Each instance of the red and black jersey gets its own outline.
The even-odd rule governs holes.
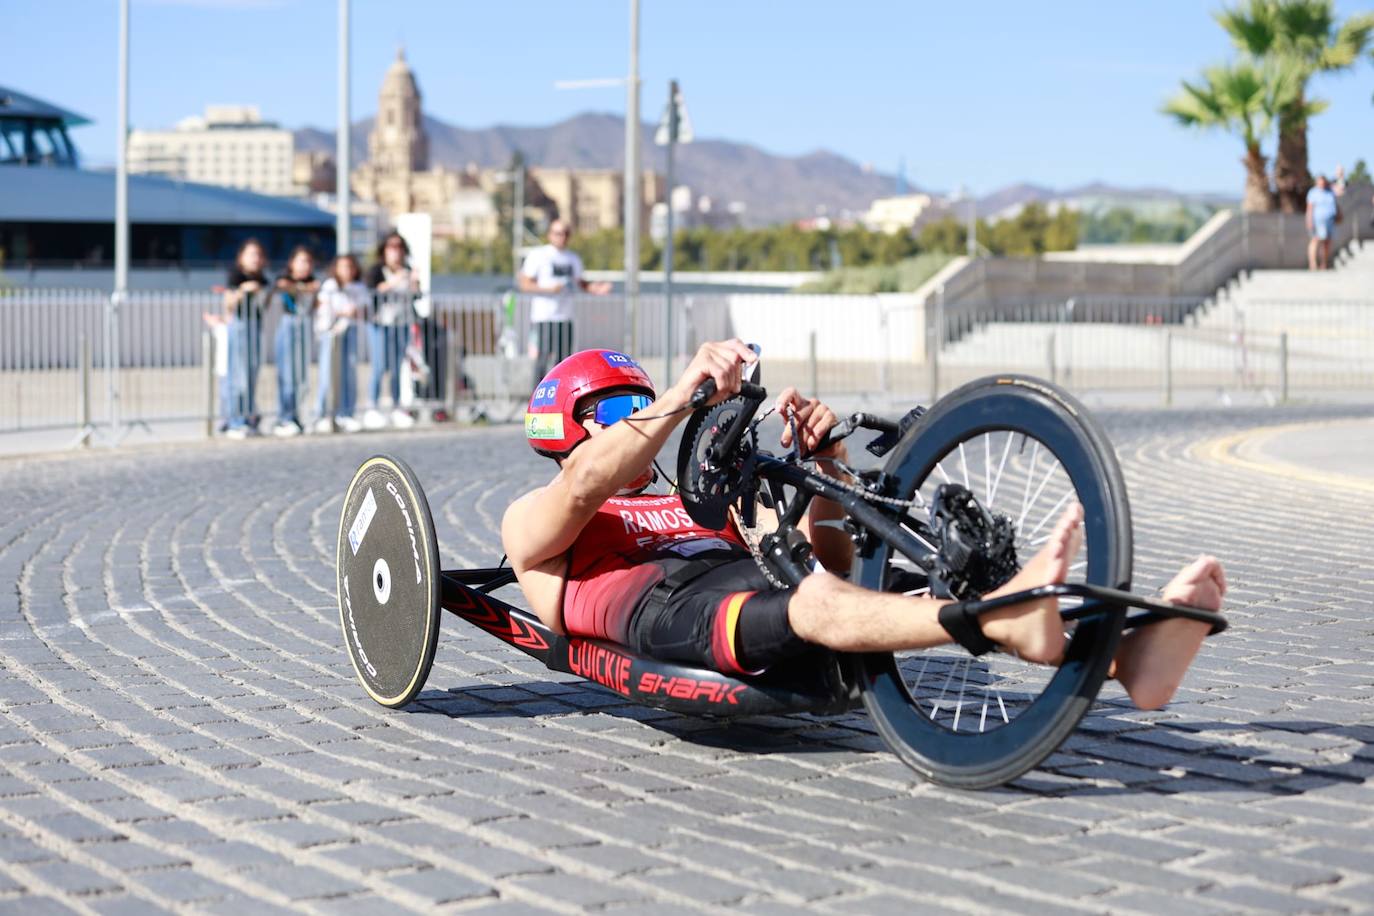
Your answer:
[[[689,560],[705,556],[748,555],[747,547],[731,522],[722,532],[700,527],[689,516],[678,495],[614,497],[606,501],[582,531],[572,547],[563,603],[563,624],[569,634],[626,643],[632,614],[645,595],[666,576],[664,565],[675,560]]]

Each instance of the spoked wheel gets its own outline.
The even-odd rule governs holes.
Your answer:
[[[939,401],[904,438],[885,466],[900,481],[900,493],[917,504],[911,513],[921,515],[940,485],[953,483],[967,488],[986,509],[1014,523],[1016,556],[1022,564],[1043,546],[1061,513],[1076,499],[1084,508],[1084,548],[1073,558],[1067,580],[1128,589],[1132,564],[1131,523],[1125,485],[1112,447],[1081,404],[1052,385],[1025,377],[1001,376],[972,382]],[[857,662],[864,703],[885,740],[907,764],[933,782],[954,787],[985,788],[1019,777],[1052,753],[1077,724],[1099,692],[1120,635],[1125,611],[1104,610],[1066,626],[1065,660],[1059,668],[1028,663],[998,651],[976,658],[957,645],[915,652],[862,655]],[[881,544],[870,558],[857,560],[855,581],[866,588],[922,594],[928,591],[910,559]],[[1071,608],[1078,599],[1065,599],[1060,606]]]
[[[377,704],[398,708],[409,702],[423,686],[433,662],[440,622],[440,568],[433,522],[425,496],[412,470],[401,460],[378,455],[365,461],[355,474],[344,499],[336,555],[338,601],[344,641],[360,683]]]

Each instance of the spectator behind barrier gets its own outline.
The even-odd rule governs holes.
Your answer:
[[[388,375],[392,410],[388,421],[397,428],[407,428],[414,425],[414,418],[401,408],[400,387],[400,370],[410,332],[412,303],[419,290],[418,280],[409,266],[409,246],[399,233],[393,232],[384,238],[377,250],[378,261],[368,272],[366,283],[374,295],[372,315],[367,327],[371,366],[369,382],[369,396],[371,405],[364,415],[363,423],[366,428],[377,429],[387,426],[388,418],[381,410],[381,387],[383,376]]]
[[[259,416],[256,409],[256,382],[261,359],[261,320],[268,283],[266,276],[267,260],[264,246],[256,238],[249,238],[242,243],[237,253],[234,267],[229,271],[224,298],[228,343],[227,353],[228,367],[229,409],[226,436],[240,439],[250,435],[258,435]]]
[[[286,437],[299,435],[303,430],[300,414],[300,398],[308,376],[309,348],[307,330],[320,282],[314,277],[315,257],[306,246],[298,246],[291,252],[286,271],[275,281],[274,298],[281,303],[282,314],[275,333],[274,352],[277,373],[278,405],[277,422],[273,430],[274,435]]]
[[[578,290],[595,295],[603,295],[611,292],[611,285],[605,281],[592,283],[584,278],[583,262],[577,253],[567,249],[571,231],[568,223],[559,218],[550,224],[548,232],[549,243],[529,252],[517,277],[520,292],[534,294],[530,306],[531,335],[530,349],[535,360],[533,382],[543,378],[550,367],[568,357],[573,351],[573,327],[572,294]]]
[[[1331,248],[1336,224],[1341,221],[1341,214],[1337,197],[1324,175],[1316,175],[1314,187],[1307,192],[1305,220],[1310,239],[1308,249],[1309,270],[1326,270],[1330,268]]]
[[[331,266],[329,276],[320,288],[315,313],[314,327],[317,337],[319,360],[316,432],[331,433],[335,427],[350,433],[360,431],[361,425],[354,417],[356,392],[357,321],[365,311],[371,298],[366,286],[361,281],[361,271],[357,260],[351,253],[337,256]],[[334,369],[336,355],[338,360],[338,388],[334,390]]]

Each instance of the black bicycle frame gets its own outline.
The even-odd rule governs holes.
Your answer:
[[[791,485],[799,494],[788,501],[779,516],[778,533],[786,540],[790,532],[795,532],[812,499],[818,497],[836,502],[863,528],[928,571],[935,554],[933,546],[852,490],[840,487],[797,463],[761,452],[756,454],[755,477],[768,482],[776,505],[780,504],[782,494],[776,485]],[[1208,610],[1167,603],[1108,587],[1083,583],[1058,583],[1023,590],[994,598],[965,602],[965,606],[977,615],[1025,601],[1050,597],[1076,597],[1084,600],[1078,608],[1060,608],[1061,617],[1067,622],[1100,613],[1136,608],[1147,613],[1125,616],[1123,627],[1129,629],[1173,618],[1183,618],[1211,624],[1211,635],[1224,631],[1228,623],[1221,616]],[[769,556],[796,585],[805,571],[787,568],[790,557],[773,554]],[[906,520],[919,531],[928,530],[922,522],[907,516]]]
[[[621,645],[601,640],[557,634],[530,612],[507,603],[489,593],[517,580],[510,567],[442,571],[440,604],[448,611],[542,662],[549,670],[571,674],[599,684],[632,701],[677,712],[724,718],[804,712],[827,714],[843,712],[854,707],[859,699],[839,655],[817,647],[808,654],[758,676],[737,678],[719,672],[642,656]]]

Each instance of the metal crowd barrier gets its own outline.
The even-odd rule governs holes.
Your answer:
[[[298,327],[277,354],[284,312],[279,296],[251,297],[237,322],[226,323],[223,293],[135,291],[118,304],[103,290],[0,289],[0,450],[14,450],[23,433],[46,431],[74,442],[115,441],[130,427],[209,435],[235,417],[257,416],[264,433],[278,420],[280,385],[289,377],[287,406],[307,430],[318,421],[321,391],[327,418],[336,415],[344,374],[353,373],[357,417],[371,407],[404,410],[420,418],[516,420],[543,367],[573,348],[604,347],[630,350],[660,385],[675,378],[701,341],[736,336],[763,344],[767,387],[794,386],[837,401],[920,402],[980,375],[1014,370],[1050,378],[1078,392],[1141,393],[1151,402],[1168,403],[1183,390],[1220,398],[1237,391],[1258,392],[1268,400],[1361,396],[1374,391],[1374,300],[1241,302],[1221,295],[1213,299],[1071,299],[988,303],[948,321],[939,308],[903,295],[690,294],[674,296],[673,340],[666,340],[665,301],[655,294],[642,295],[632,310],[622,296],[578,296],[569,300],[567,323],[533,321],[531,297],[506,293],[373,296],[356,325],[352,362],[345,363],[340,335],[327,336],[329,373],[322,376],[312,297],[298,303]],[[371,396],[374,365],[387,370],[376,404]],[[392,337],[373,330],[387,310],[395,314]],[[391,400],[392,373],[398,376],[397,402]]]

